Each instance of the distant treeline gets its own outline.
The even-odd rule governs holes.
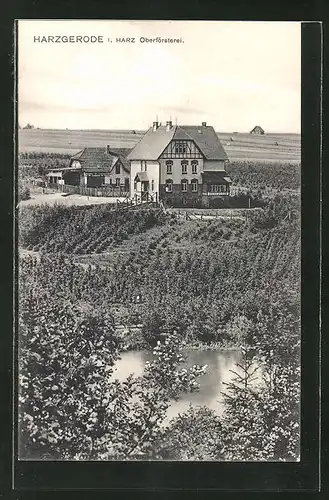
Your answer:
[[[24,166],[24,168],[19,170],[19,175],[22,179],[26,179],[44,175],[46,168],[56,168],[67,167],[70,159],[72,155],[65,153],[54,153],[32,152],[19,153],[19,167]]]
[[[300,163],[294,162],[277,162],[273,161],[269,162],[253,161],[233,161],[228,163],[226,169],[232,180],[234,185],[238,186],[242,186],[247,189],[254,190],[259,190],[263,191],[267,189],[272,189],[279,190],[288,189],[295,190],[300,189]]]

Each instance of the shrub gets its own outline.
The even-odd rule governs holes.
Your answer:
[[[20,186],[19,193],[19,200],[27,200],[31,198],[30,191],[29,187],[25,185],[24,186]]]

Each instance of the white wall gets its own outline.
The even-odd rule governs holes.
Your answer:
[[[160,167],[159,162],[155,161],[156,162],[147,162],[147,172],[149,180],[149,190],[151,194],[155,194],[155,193],[159,194],[160,171]],[[152,179],[154,182],[154,190],[152,190]]]
[[[158,161],[146,161],[146,171],[149,181],[149,190],[151,194],[159,193],[159,178],[160,174],[159,171],[160,169]],[[134,180],[137,173],[142,171],[141,165],[141,161],[131,161],[130,184],[130,188],[131,196],[134,196]],[[154,189],[152,192],[152,179],[154,182]]]
[[[119,178],[120,180],[120,185],[123,186],[125,185],[125,179],[130,178],[130,174],[126,171],[120,163],[120,172],[118,175],[116,172],[116,167],[115,165],[111,171],[105,175],[105,184],[110,184],[110,179],[112,179],[112,185],[116,185],[116,179]]]
[[[141,171],[141,162],[139,161],[131,161],[130,164],[131,164],[130,179],[130,193],[131,197],[134,196],[134,179],[137,173],[137,172]]]

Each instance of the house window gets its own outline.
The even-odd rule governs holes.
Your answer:
[[[198,161],[193,161],[191,162],[192,166],[192,174],[197,174],[198,165]]]
[[[116,186],[120,186],[120,178],[116,178]]]
[[[151,191],[154,191],[154,181],[152,178],[151,183]]]
[[[218,185],[210,185],[209,188],[209,192],[214,193],[222,192],[226,192],[226,187],[225,185],[221,185],[217,184]]]
[[[187,187],[188,181],[185,179],[184,178],[181,182],[181,188],[182,192],[187,192]]]
[[[166,161],[166,168],[167,174],[172,175],[172,170],[173,162],[171,161]]]
[[[109,184],[112,185],[112,178],[109,179]]]
[[[191,182],[192,190],[192,192],[197,192],[198,190],[198,181],[197,179],[193,179]]]
[[[188,162],[185,160],[184,160],[181,162],[182,174],[187,174]]]
[[[118,175],[120,175],[120,164],[117,164],[115,169],[115,173]]]
[[[141,171],[147,171],[147,162],[144,160],[142,160],[141,163]]]
[[[172,186],[173,182],[172,179],[166,179],[165,192],[168,193],[172,193]]]

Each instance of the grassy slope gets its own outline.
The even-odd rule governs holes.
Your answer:
[[[108,144],[113,147],[133,147],[140,139],[144,132],[137,130],[135,135],[131,131],[81,130],[83,131],[71,130],[49,130],[36,129],[32,130],[19,130],[19,149],[23,152],[31,151],[52,152],[63,152],[74,153],[86,146],[100,147]],[[272,159],[285,161],[300,160],[301,142],[300,134],[268,134],[261,136],[246,134],[218,133],[219,136],[230,159],[235,159],[268,160]],[[278,141],[278,146],[274,145]]]

